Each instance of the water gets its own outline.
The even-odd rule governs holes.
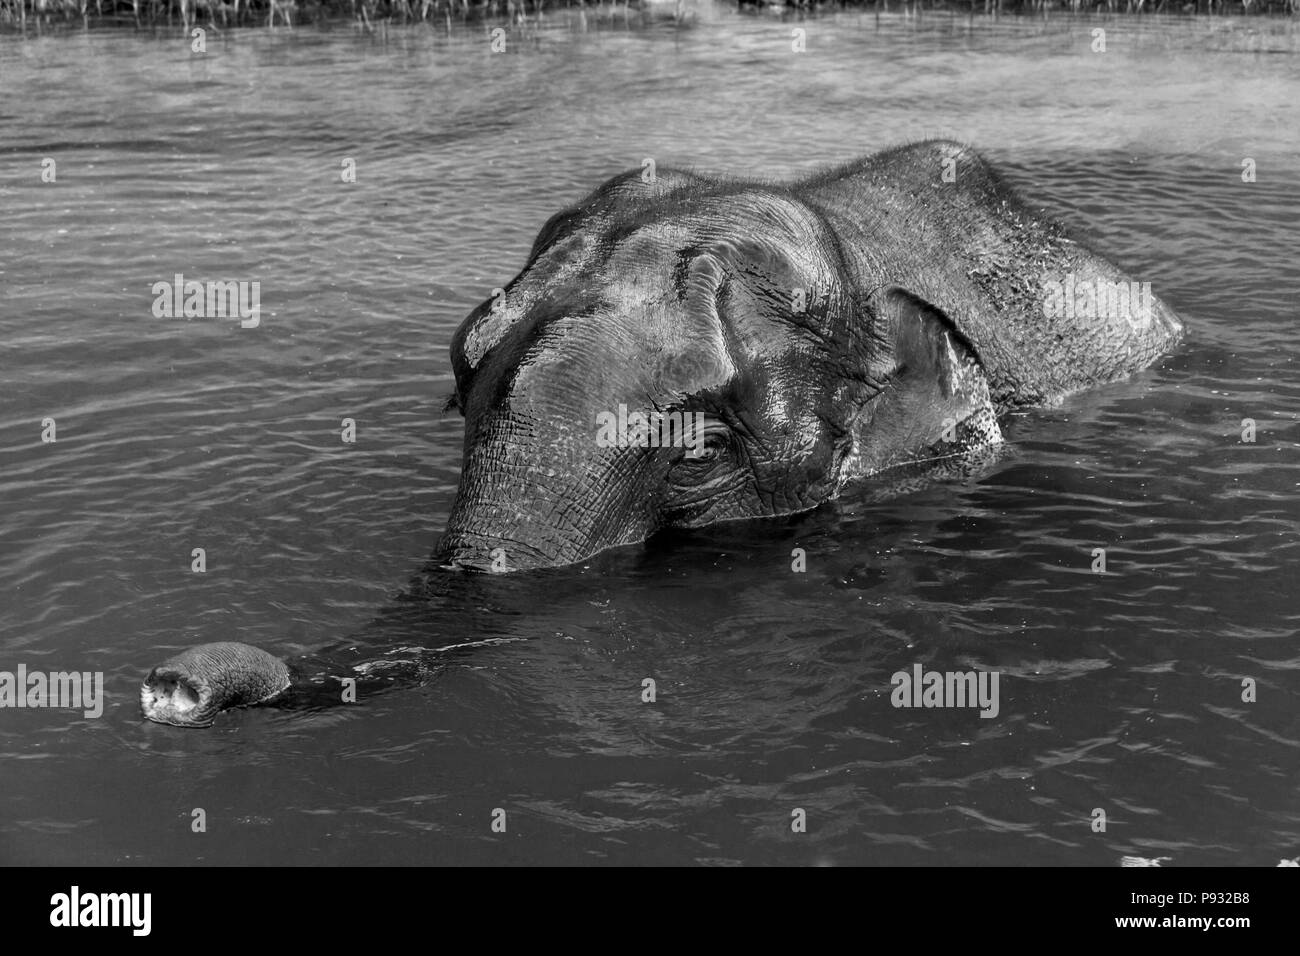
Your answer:
[[[907,18],[848,13],[796,21],[698,7],[689,23],[575,12],[512,30],[507,54],[490,53],[487,25],[226,31],[194,57],[179,30],[0,37],[0,587],[0,668],[104,671],[109,704],[98,721],[69,710],[0,710],[0,860],[11,863],[718,862],[821,864],[1116,864],[1127,854],[1186,864],[1268,864],[1300,854],[1296,569],[1300,391],[1295,364],[1300,58],[1295,25],[1269,20]],[[1008,422],[1014,453],[984,475],[883,502],[863,493],[794,520],[732,526],[610,553],[581,567],[519,577],[434,579],[435,595],[389,608],[435,546],[457,485],[462,421],[440,409],[451,384],[447,342],[464,314],[517,270],[544,219],[603,179],[646,159],[750,176],[786,177],[931,134],[971,141],[1018,186],[1143,279],[1187,318],[1189,341],[1150,372]],[[399,661],[396,686],[349,708],[237,711],[201,733],[143,723],[135,699],[143,673],[177,648],[236,637],[288,656],[334,646],[334,661]],[[175,275],[262,282],[262,324],[153,318],[151,284]],[[891,708],[891,674],[913,666],[999,671],[1001,714]],[[807,573],[790,572],[792,548],[807,550]],[[1108,574],[1091,573],[1095,547],[1107,549]],[[342,418],[357,420],[357,443],[340,441]],[[807,30],[807,53],[790,51],[794,27]],[[1089,49],[1096,26],[1108,31],[1105,54]],[[206,811],[207,834],[190,832],[194,808]],[[207,550],[207,573],[189,570],[196,547]],[[43,418],[56,419],[57,442],[41,442]],[[1242,158],[1256,160],[1257,182],[1242,183]],[[493,809],[507,811],[507,833],[491,832]],[[795,808],[807,811],[807,833],[790,832]],[[644,678],[657,681],[657,703],[641,702]],[[1257,441],[1242,443],[1242,418],[1257,422]],[[44,158],[56,161],[56,183],[39,179]]]

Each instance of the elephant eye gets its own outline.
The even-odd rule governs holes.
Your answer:
[[[732,439],[730,429],[719,421],[711,419],[705,423],[703,436],[687,447],[686,451],[673,467],[673,473],[683,475],[699,475],[705,470],[704,466],[710,465],[724,456],[730,447]]]
[[[699,448],[698,453],[691,459],[697,462],[710,462],[717,459],[726,449],[729,443],[729,438],[725,430],[706,430],[703,445]]]

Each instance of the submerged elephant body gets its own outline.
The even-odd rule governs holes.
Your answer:
[[[1014,407],[1045,403],[1147,366],[1178,339],[1182,326],[1171,310],[1115,267],[1021,203],[976,153],[951,142],[928,142],[891,150],[791,185],[712,179],[668,169],[646,184],[636,170],[613,179],[542,227],[524,271],[462,324],[451,346],[457,386],[453,401],[466,417],[464,469],[440,555],[450,565],[500,570],[573,563],[611,546],[639,542],[663,527],[698,527],[720,520],[794,513],[835,497],[847,482],[920,458],[936,458],[1001,440],[997,416]],[[665,448],[634,428],[617,444],[600,438],[597,422],[675,416],[703,424],[702,453],[685,440]]]
[[[932,141],[894,149],[789,185],[716,179],[670,169],[643,183],[639,170],[616,177],[544,224],[521,274],[465,320],[451,342],[456,389],[451,402],[466,418],[461,482],[435,562],[446,568],[517,570],[575,563],[609,547],[644,541],[660,529],[806,511],[836,496],[850,482],[920,462],[941,463],[1000,443],[999,415],[1014,408],[1045,403],[1146,367],[1178,340],[1183,327],[1170,309],[1114,266],[1020,202],[976,153],[955,143]],[[183,655],[152,673],[141,694],[145,717],[184,726],[219,709],[274,697],[288,680],[281,663],[253,649],[221,644],[219,654]]]

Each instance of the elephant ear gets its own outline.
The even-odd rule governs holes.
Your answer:
[[[642,179],[642,169],[634,169],[613,177],[576,204],[552,216],[539,231],[523,271],[499,293],[479,305],[462,323],[452,338],[451,356],[458,387],[447,407],[460,407],[470,380],[489,352],[520,322],[530,315],[534,305],[581,277],[583,285],[594,277],[608,252],[608,233],[667,195],[688,188],[703,188],[709,182],[689,172],[662,168],[649,183]],[[572,251],[549,257],[548,253],[579,233],[586,233]]]
[[[901,288],[893,287],[885,291],[883,315],[893,347],[896,369],[895,374],[934,383],[941,395],[947,399],[961,392],[967,379],[977,370],[982,375],[976,349],[941,309]]]
[[[984,369],[974,348],[941,309],[905,290],[894,287],[886,290],[876,302],[881,337],[890,353],[883,375],[888,384],[867,404],[858,423],[858,450],[854,470],[863,475],[919,458],[935,457],[978,446],[998,443],[1002,440]]]

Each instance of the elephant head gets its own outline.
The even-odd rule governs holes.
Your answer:
[[[941,312],[902,288],[866,284],[848,270],[837,236],[816,209],[780,187],[720,182],[663,170],[652,184],[632,173],[614,179],[543,226],[524,271],[464,320],[451,345],[456,388],[450,402],[466,417],[463,471],[438,558],[447,566],[510,570],[575,563],[609,547],[643,541],[660,529],[700,527],[718,521],[796,513],[835,497],[845,479],[907,460],[973,422],[986,439],[997,429],[972,349]]]

